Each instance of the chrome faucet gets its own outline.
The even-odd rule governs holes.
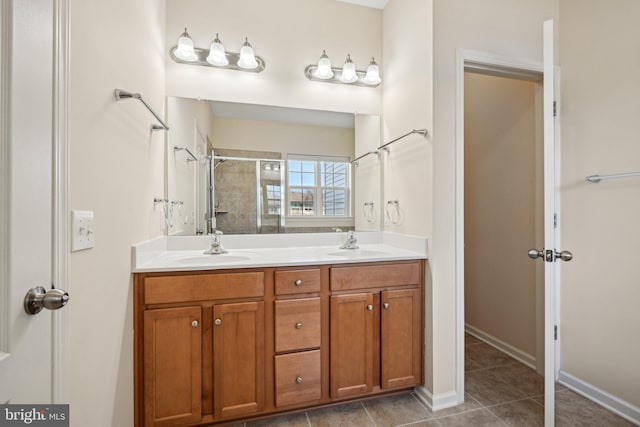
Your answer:
[[[356,249],[360,248],[357,245],[357,239],[355,238],[354,231],[351,230],[347,232],[347,238],[345,242],[341,247],[340,245],[340,249]]]
[[[223,232],[218,230],[214,230],[210,235],[212,236],[211,246],[208,250],[204,251],[204,254],[222,254],[229,252],[223,248],[221,242],[220,236],[223,235]]]

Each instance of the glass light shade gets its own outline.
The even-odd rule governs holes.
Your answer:
[[[366,74],[362,81],[366,84],[371,85],[376,85],[382,82],[379,73],[379,68],[373,57],[367,69]]]
[[[319,79],[329,79],[333,78],[334,74],[331,68],[331,64],[330,60],[326,54],[326,53],[323,49],[323,53],[318,62],[317,69],[313,72],[313,76]]]
[[[251,70],[257,68],[259,65],[256,60],[252,46],[248,43],[248,38],[246,38],[244,43],[241,48],[240,52],[240,56],[237,64],[240,68],[247,69]]]
[[[209,54],[206,59],[209,64],[216,66],[226,66],[229,64],[224,47],[218,37],[218,34],[216,34],[216,38],[212,41],[210,48]]]
[[[357,77],[355,65],[351,59],[349,54],[343,66],[342,72],[339,80],[343,83],[352,83],[358,80],[358,75]]]
[[[187,28],[179,37],[177,47],[174,53],[176,57],[184,61],[196,61],[197,57],[194,50],[194,46],[193,41],[187,32]]]

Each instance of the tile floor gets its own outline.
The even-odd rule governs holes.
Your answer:
[[[543,378],[531,369],[501,352],[467,334],[465,346],[466,396],[464,405],[435,412],[431,411],[419,401],[413,393],[380,398],[361,402],[349,403],[339,406],[247,423],[244,427],[366,427],[392,427],[401,426],[424,427],[456,427],[461,426],[484,427],[503,426],[526,427],[543,427]],[[556,391],[556,427],[574,426],[621,427],[634,425],[629,422],[558,384]]]

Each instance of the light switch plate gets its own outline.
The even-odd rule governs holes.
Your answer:
[[[94,220],[94,211],[84,211],[72,210],[71,225],[71,251],[73,252],[93,248],[95,245]]]

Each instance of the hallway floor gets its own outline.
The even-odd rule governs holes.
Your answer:
[[[393,427],[402,426],[425,427],[491,427],[495,426],[532,427],[543,427],[543,378],[531,369],[501,352],[469,335],[466,335],[465,351],[466,391],[465,403],[453,408],[432,412],[417,399],[413,393],[352,403],[285,416],[247,423],[245,427],[327,427],[348,426]],[[558,384],[556,390],[556,426],[633,427],[631,423]]]

